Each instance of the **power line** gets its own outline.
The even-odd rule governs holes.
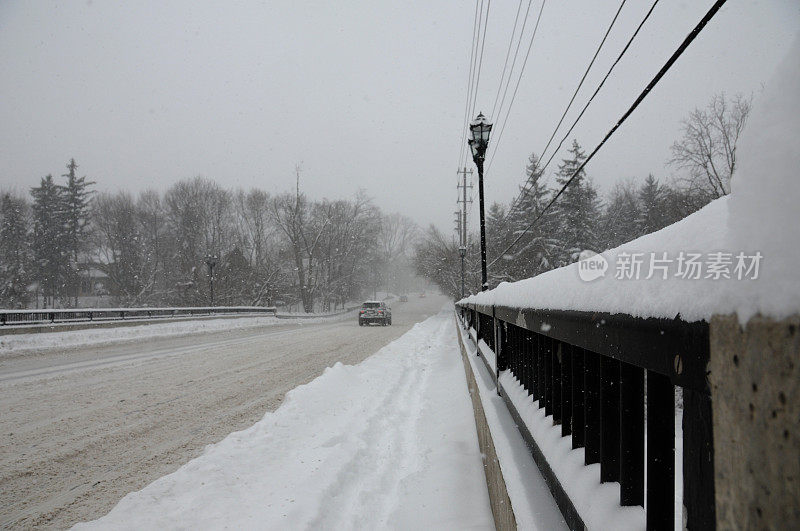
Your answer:
[[[561,117],[545,147],[541,152],[543,156],[550,145],[555,135],[563,122],[564,119],[576,97],[594,63],[606,41],[609,34],[618,18],[619,15],[627,0],[622,0],[620,5],[604,35],[582,77]]]
[[[471,98],[473,83],[473,77],[475,60],[474,60],[476,49],[476,31],[478,31],[478,10],[479,2],[476,0],[475,12],[473,22],[473,30],[470,57],[470,62],[466,100],[462,133],[462,140],[460,145],[458,162],[458,166],[461,168],[464,154],[464,148],[466,140],[466,129],[469,117],[469,105]]]
[[[660,0],[655,0],[646,14],[638,26],[605,75],[568,130],[561,139],[558,145],[552,153],[540,171],[543,174],[565,141],[573,130],[605,83],[616,66],[627,51],[632,43]],[[511,215],[519,201],[523,198],[528,189],[528,183],[526,182],[517,198],[512,202],[507,215]],[[544,157],[544,149],[541,154],[542,158]]]
[[[475,89],[473,93],[473,98],[472,111],[469,115],[474,115],[475,108],[477,99],[477,95],[480,79],[480,75],[481,71],[483,54],[486,40],[486,33],[488,22],[488,18],[491,1],[492,0],[488,0],[487,3],[486,15],[483,22],[484,25],[483,36],[481,43],[481,49],[480,58],[478,63],[478,67],[477,76],[475,84]],[[483,0],[481,0],[481,7],[483,4]]]
[[[541,6],[526,54],[525,58],[522,65],[512,97],[511,101],[507,109],[500,132],[494,145],[494,149],[492,157],[487,168],[487,173],[491,166],[492,162],[506,125],[508,121],[508,117],[517,93],[532,47],[539,25],[545,4],[547,0],[543,0]]]
[[[522,26],[520,33],[509,73],[509,74],[500,104],[499,108],[497,110],[498,114],[501,113],[512,77],[518,54],[522,41],[530,10],[532,4],[532,0],[529,0]]]
[[[589,64],[585,70],[567,106],[563,112],[561,118],[555,128],[546,146],[541,153],[544,153],[549,146],[558,129],[562,123],[567,113],[584,82],[599,53],[603,46],[620,13],[627,0],[622,1],[593,56]],[[496,142],[489,164],[490,169],[499,145]],[[518,198],[512,203],[509,214],[513,209]],[[522,197],[522,192],[519,197]]]
[[[577,117],[563,137],[543,167],[541,171],[544,172],[569,135],[582,117],[587,109],[601,89],[615,67],[625,53],[660,0],[655,0],[643,19],[604,77]]]
[[[643,90],[629,108],[584,161],[580,165],[558,192],[538,215],[506,249],[500,253],[489,265],[493,265],[499,258],[503,256],[535,225],[562,194],[593,157],[647,96],[665,74],[673,65],[707,24],[725,3],[728,0],[717,0],[702,19],[688,35],[677,49]]]
[[[500,92],[502,88],[509,57],[510,57],[510,53],[513,43],[520,12],[523,0],[519,1],[514,24],[508,47],[500,80],[496,96],[495,98],[490,116],[494,118],[494,113],[499,98]]]

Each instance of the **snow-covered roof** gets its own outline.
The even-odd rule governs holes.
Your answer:
[[[797,145],[800,132],[800,39],[797,39],[763,94],[757,97],[748,123],[738,144],[737,157],[738,168],[732,180],[732,194],[715,201],[680,222],[600,254],[609,266],[604,275],[592,281],[581,280],[578,268],[587,266],[584,260],[522,281],[501,284],[495,289],[468,297],[463,302],[524,308],[594,311],[629,314],[638,317],[674,318],[678,314],[686,321],[708,320],[712,315],[736,313],[743,324],[756,313],[782,319],[800,311],[800,150]],[[702,265],[701,278],[684,278],[677,274],[691,254],[699,254]],[[712,262],[725,269],[731,278],[715,278]],[[641,262],[638,281],[630,271],[637,256]],[[661,267],[650,272],[650,263],[668,268],[665,279]],[[589,260],[602,265],[602,259],[595,257]]]

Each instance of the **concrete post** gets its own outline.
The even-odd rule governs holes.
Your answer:
[[[736,316],[715,316],[710,322],[710,381],[713,409],[715,485],[717,529],[800,529],[800,355],[800,316],[796,315],[781,322],[755,316],[742,330]]]

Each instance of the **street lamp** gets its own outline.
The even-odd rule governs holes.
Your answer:
[[[214,254],[206,254],[204,261],[208,268],[209,272],[210,294],[210,306],[213,307],[214,305],[214,279],[213,270],[216,265],[218,260],[218,256]]]
[[[486,249],[484,195],[483,178],[483,165],[492,125],[481,112],[475,120],[469,124],[470,132],[470,138],[468,142],[472,153],[473,159],[478,169],[479,187],[480,217],[481,268],[482,276],[482,291],[488,290],[488,282],[486,256]]]

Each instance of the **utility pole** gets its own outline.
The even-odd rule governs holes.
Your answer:
[[[467,174],[472,175],[472,170],[465,168],[457,170],[457,174],[461,175],[463,180],[463,184],[457,186],[461,189],[463,198],[458,201],[461,205],[460,241],[459,252],[461,259],[461,296],[465,298],[465,257],[467,245],[467,187]],[[470,190],[473,185],[469,185]]]

